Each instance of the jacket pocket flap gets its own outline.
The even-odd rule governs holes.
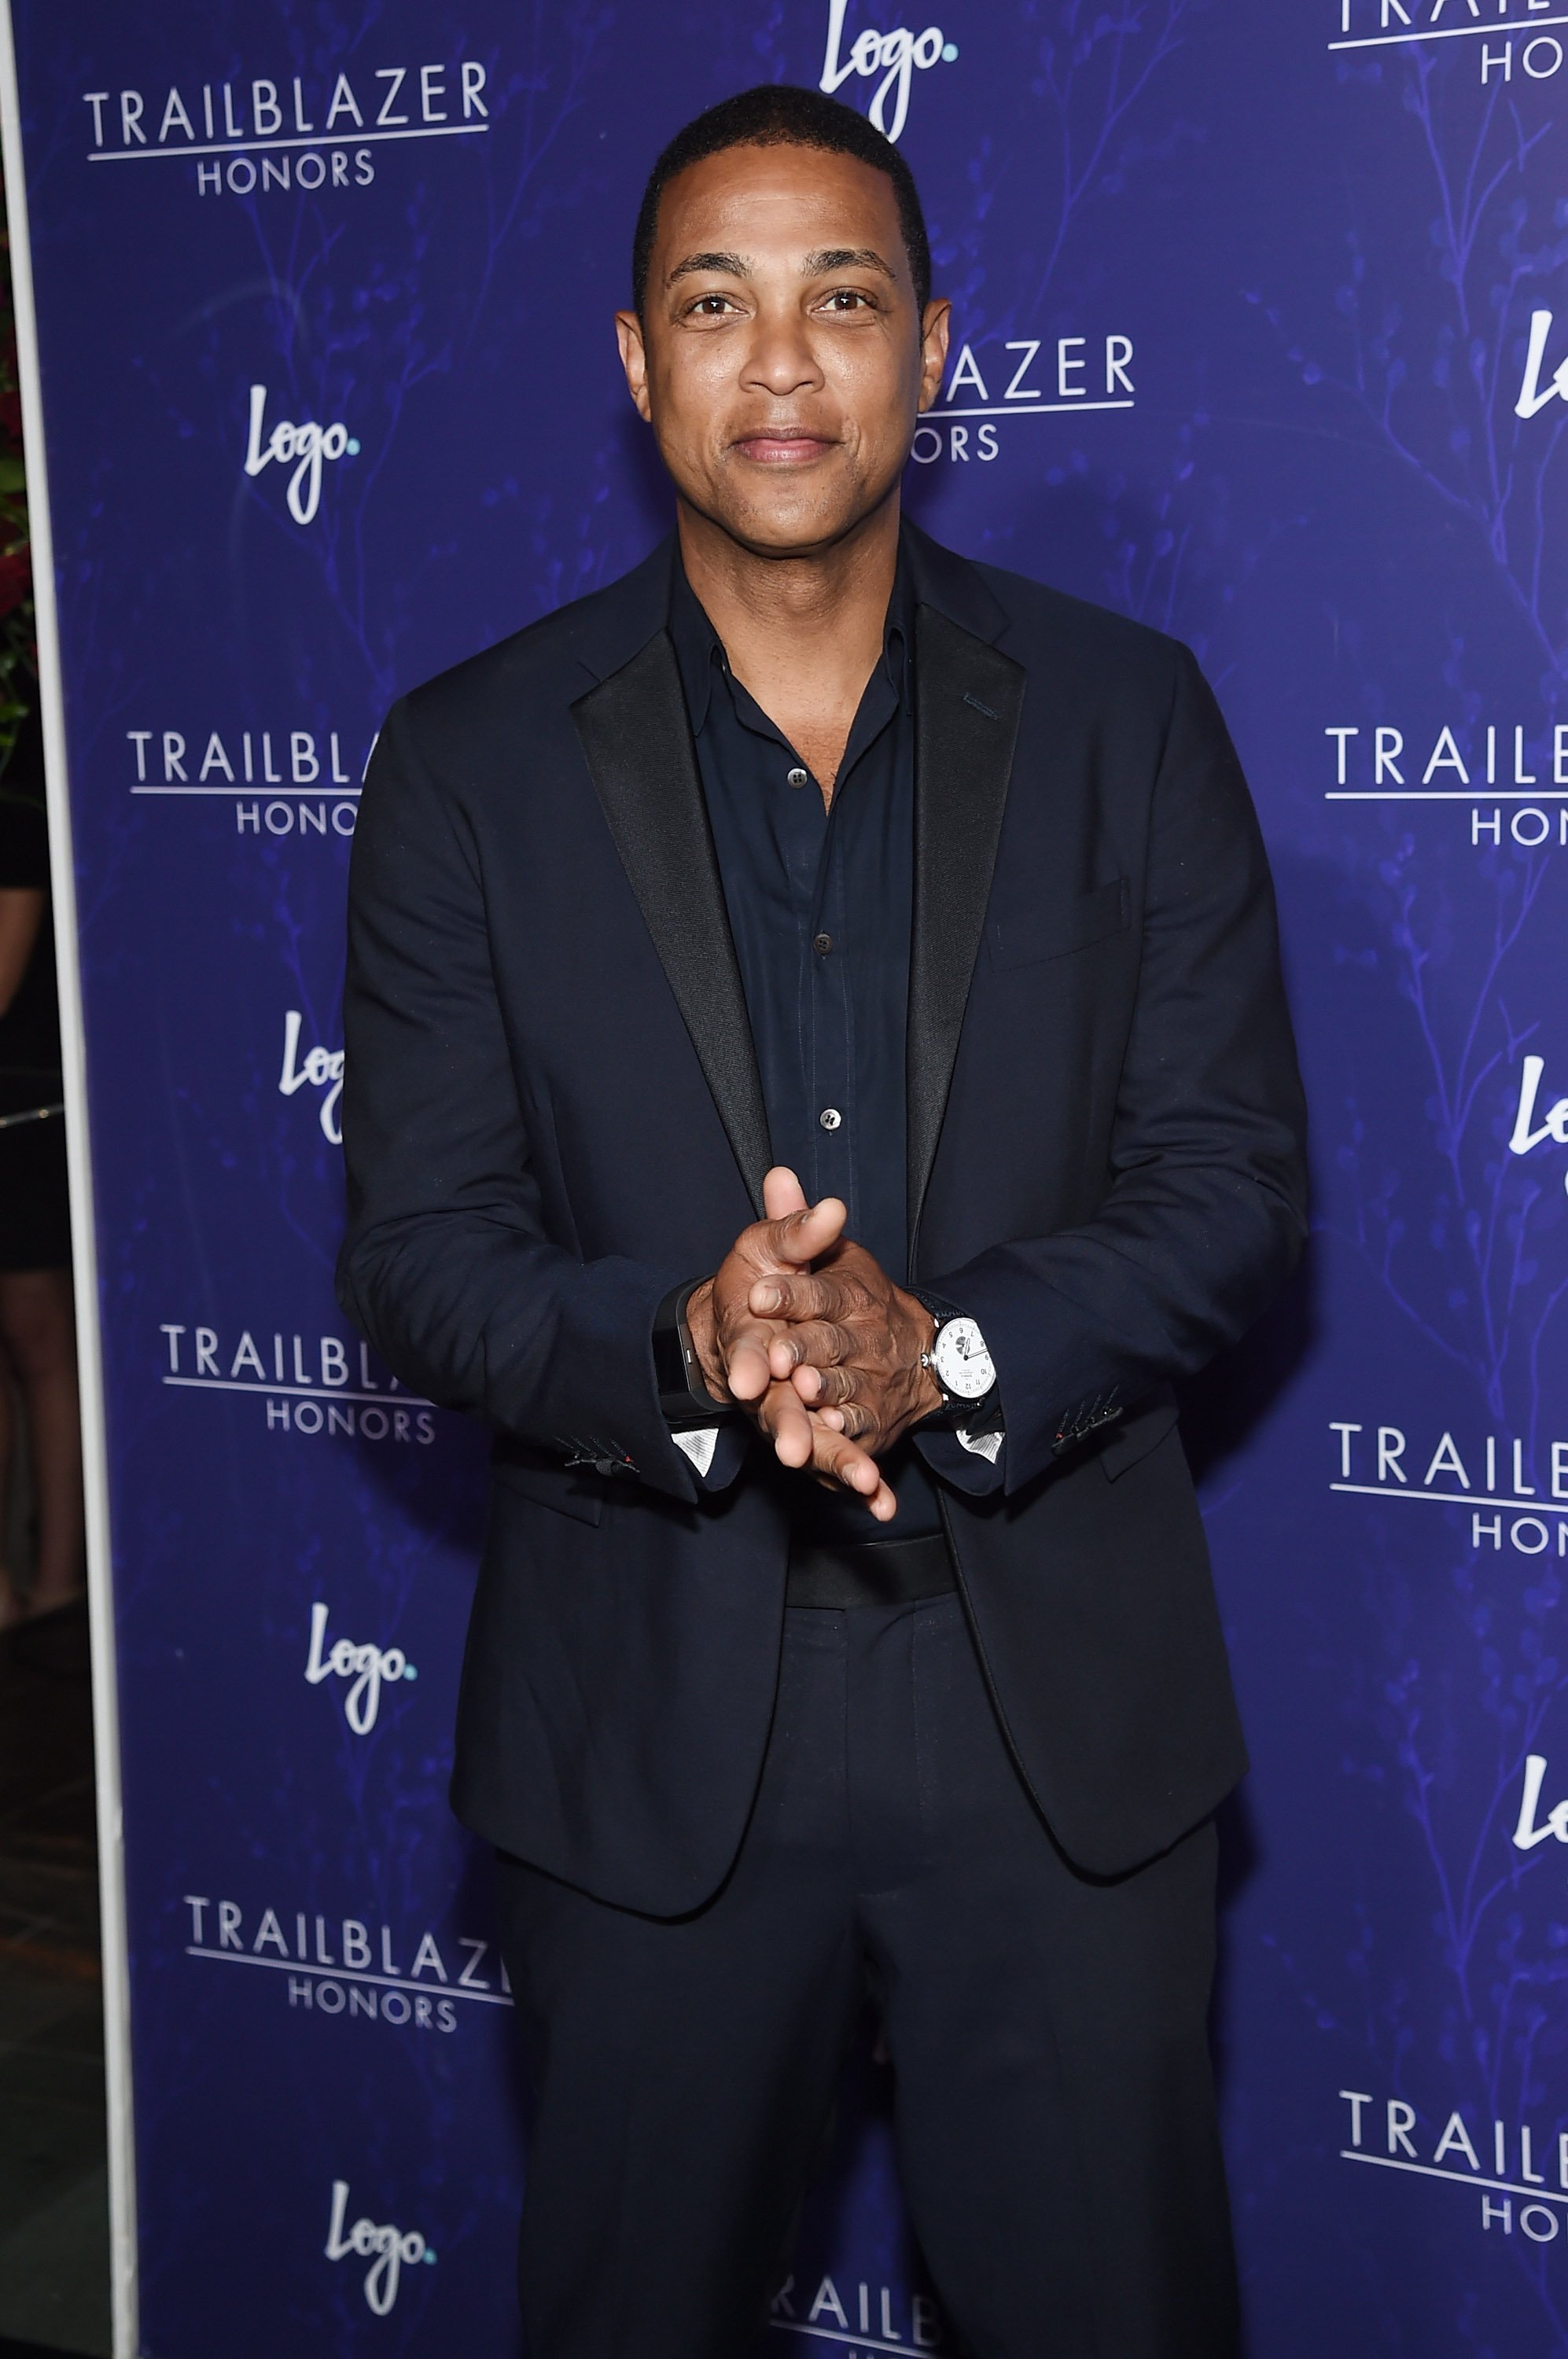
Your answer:
[[[1099,1450],[1100,1463],[1107,1479],[1114,1481],[1149,1454],[1177,1425],[1180,1410],[1171,1385],[1160,1384],[1130,1411]]]
[[[494,1480],[502,1487],[585,1524],[595,1526],[601,1521],[603,1504],[602,1479],[590,1471],[547,1461],[526,1461],[508,1455],[497,1454],[492,1458],[491,1470]]]
[[[993,921],[989,929],[992,960],[996,966],[1009,968],[1061,957],[1126,929],[1129,920],[1129,888],[1127,877],[1119,877],[1078,897],[1063,909],[1039,911]]]

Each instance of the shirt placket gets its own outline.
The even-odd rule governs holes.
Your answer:
[[[845,930],[844,834],[838,794],[829,814],[803,946],[809,973],[808,1002],[811,1011],[811,1071],[817,1129],[815,1199],[829,1193],[842,1198],[849,1210],[849,1234],[856,1234],[858,1130],[854,1076],[854,1043],[847,967],[841,949]]]
[[[798,1071],[806,1100],[800,1109],[804,1126],[798,1175],[811,1201],[826,1192],[836,1192],[836,1178],[823,1185],[822,1148],[830,1143],[830,1134],[820,1120],[822,1111],[835,1103],[820,1095],[818,1085],[819,1017],[811,944],[814,919],[832,832],[830,816],[824,814],[817,783],[785,740],[770,729],[768,734],[777,746],[784,799],[779,832],[785,853],[797,957],[795,1002],[800,1059]]]

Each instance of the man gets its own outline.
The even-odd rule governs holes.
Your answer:
[[[868,1985],[892,2056],[902,2180],[955,2333],[982,2359],[1224,2359],[1236,2333],[1226,2208],[1203,2027],[1213,1956],[1214,1810],[1245,1765],[1171,1385],[1245,1331],[1290,1271],[1303,1238],[1302,1114],[1262,843],[1224,723],[1190,654],[1156,634],[943,550],[899,520],[899,484],[918,416],[940,388],[948,329],[908,167],[862,119],[814,92],[751,91],[690,125],[656,166],[636,234],[633,309],[616,321],[628,385],[676,485],[678,535],[632,574],[420,690],[391,714],[368,781],[354,857],[344,1114],[352,1197],[342,1299],[406,1383],[495,1427],[495,1506],[464,1664],[454,1804],[501,1853],[507,1953],[536,2087],[520,2281],[534,2359],[739,2359],[751,2346]]]

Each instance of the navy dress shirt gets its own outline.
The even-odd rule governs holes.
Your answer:
[[[848,1206],[847,1232],[901,1283],[908,1266],[905,1050],[913,900],[914,731],[909,592],[901,566],[888,611],[882,654],[856,710],[829,809],[816,778],[732,671],[713,625],[676,563],[670,617],[755,1046],[774,1160],[796,1170],[810,1201],[835,1194]],[[814,1540],[868,1540],[884,1535],[858,1499],[788,1475],[785,1479],[796,1533]],[[941,1529],[933,1484],[920,1454],[907,1439],[883,1460],[883,1473],[898,1496],[896,1537],[908,1539]]]

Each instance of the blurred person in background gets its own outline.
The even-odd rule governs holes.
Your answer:
[[[0,1628],[71,1603],[84,1587],[84,1523],[59,1020],[20,411],[8,273],[3,280],[5,316],[0,324]],[[12,1501],[24,1429],[31,1479],[30,1580],[25,1588],[10,1558],[18,1529]]]

